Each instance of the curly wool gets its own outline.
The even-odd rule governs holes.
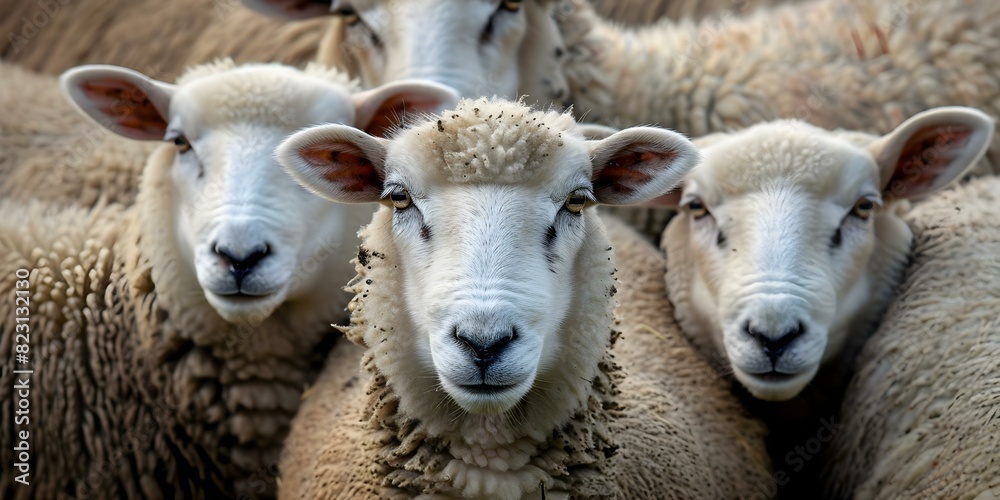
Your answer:
[[[1000,495],[1000,438],[997,411],[1000,406],[1000,276],[1000,223],[995,214],[1000,200],[1000,179],[990,176],[953,188],[915,207],[906,217],[915,234],[913,259],[899,293],[875,334],[868,340],[857,361],[857,371],[848,388],[842,405],[843,425],[832,442],[827,473],[827,495],[832,498],[990,498]]]
[[[442,159],[439,173],[451,183],[478,182],[523,183],[546,174],[552,157],[563,145],[562,134],[573,132],[577,125],[571,115],[554,111],[540,112],[524,107],[513,107],[506,101],[494,98],[463,99],[454,110],[440,117],[435,123],[421,126],[422,132],[413,132],[432,136],[428,141],[431,156]]]
[[[181,259],[171,231],[173,208],[170,169],[175,148],[164,144],[150,157],[137,203],[126,210],[117,205],[86,208],[3,202],[2,211],[7,215],[0,224],[1,288],[10,296],[16,269],[31,269],[32,390],[31,395],[31,488],[13,484],[13,467],[0,472],[0,491],[13,498],[54,498],[62,492],[81,498],[215,498],[240,492],[265,495],[275,489],[273,473],[283,439],[300,402],[300,391],[318,374],[330,336],[329,322],[340,317],[335,301],[283,305],[259,324],[237,326],[223,321],[207,302],[194,276],[175,265]],[[12,358],[14,327],[13,301],[4,301],[0,309],[4,313],[0,341],[0,355]],[[2,407],[13,408],[13,376],[6,364],[0,370]],[[13,464],[14,428],[6,425],[0,431],[2,462]]]
[[[456,496],[517,483],[520,491],[566,492],[576,498],[636,498],[654,491],[666,496],[747,497],[766,490],[771,480],[761,424],[748,418],[728,389],[660,311],[666,307],[662,257],[632,231],[614,219],[604,219],[618,264],[631,263],[617,272],[622,279],[601,297],[605,304],[619,298],[613,332],[606,321],[608,348],[582,400],[565,419],[548,419],[541,428],[529,415],[515,429],[522,434],[503,436],[512,444],[482,455],[463,458],[500,471],[521,467],[522,474],[485,473],[486,468],[456,467],[456,456],[451,450],[469,450],[455,434],[459,414],[447,399],[422,419],[407,412],[400,389],[405,381],[385,373],[408,333],[396,330],[396,319],[406,314],[395,295],[399,267],[387,229],[392,210],[382,209],[360,235],[364,240],[356,262],[359,274],[349,287],[357,294],[351,304],[352,324],[344,330],[349,339],[366,350],[339,343],[294,423],[281,461],[282,498],[409,498],[419,494]],[[611,269],[605,240],[591,243],[596,259],[586,270],[589,281]],[[345,368],[361,359],[362,372]],[[488,433],[493,422],[485,418],[480,424]],[[400,378],[405,367],[389,367]],[[602,240],[596,231],[591,238]]]
[[[557,17],[568,51],[566,73],[575,112],[591,121],[615,124],[656,123],[697,137],[779,118],[799,118],[824,128],[838,127],[884,134],[917,112],[942,105],[964,105],[979,108],[994,116],[1000,115],[1000,53],[995,49],[1000,37],[1000,4],[989,0],[913,3],[902,0],[878,4],[856,0],[823,0],[759,10],[745,17],[699,23],[666,21],[640,29],[625,29],[600,19],[584,1],[565,0]],[[995,138],[984,161],[971,174],[980,175],[1000,169],[1000,138]]]

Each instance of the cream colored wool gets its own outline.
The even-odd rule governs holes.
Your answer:
[[[631,1],[611,0],[592,0],[596,12],[602,17],[628,25],[646,25],[657,21],[662,18],[679,19],[727,19],[731,16],[745,15],[759,8],[784,3],[801,2],[802,0],[644,0]]]
[[[310,392],[284,451],[280,496],[287,498],[405,498],[420,494],[449,496],[539,497],[543,486],[547,497],[634,498],[649,495],[729,498],[766,492],[771,480],[761,424],[748,418],[723,381],[690,345],[671,320],[663,282],[664,262],[658,251],[616,219],[601,220],[593,208],[581,212],[588,236],[573,257],[573,306],[558,333],[561,370],[545,372],[512,410],[503,415],[474,415],[464,410],[418,371],[421,337],[404,302],[403,263],[394,235],[393,208],[383,207],[360,234],[363,241],[355,262],[358,276],[350,283],[352,323],[343,332],[366,351],[340,346],[328,361],[329,370]],[[388,150],[390,159],[402,154],[423,167],[398,175],[427,175],[455,185],[531,185],[561,174],[550,167],[554,161],[587,161],[567,144],[581,146],[579,132],[569,114],[535,112],[506,102],[482,100],[464,102],[439,118],[403,132],[395,139],[413,147]],[[361,356],[362,373],[341,367]],[[287,160],[287,143],[279,148],[279,157]]]
[[[328,340],[330,320],[338,318],[337,302],[285,304],[259,325],[239,326],[224,322],[208,304],[193,275],[175,272],[173,262],[181,258],[165,225],[164,214],[174,211],[168,170],[174,149],[172,144],[157,150],[145,174],[140,201],[125,213],[119,206],[53,209],[40,203],[4,203],[0,240],[5,295],[13,296],[15,269],[31,269],[31,391],[32,487],[15,486],[16,498],[55,498],[59,492],[94,498],[217,497],[256,477],[265,479],[299,403],[301,388],[312,381],[322,363],[321,344]],[[14,303],[11,299],[0,305],[3,319],[1,355],[13,360]],[[2,371],[4,408],[12,409],[14,379],[7,363]],[[14,464],[12,426],[3,426],[3,463]],[[2,473],[0,489],[12,487],[14,469],[8,466]]]
[[[263,16],[246,8],[237,0],[177,0],[166,2],[153,0],[51,1],[57,6],[54,14],[47,13],[37,0],[9,0],[0,23],[0,56],[30,69],[49,74],[58,74],[77,65],[88,64],[113,64],[133,68],[153,78],[169,81],[180,75],[188,65],[206,62],[222,57],[230,57],[239,62],[262,61],[302,65],[314,59],[325,22],[319,19],[296,23],[286,23]]]
[[[758,10],[747,17],[701,23],[664,21],[657,25],[636,30],[622,28],[601,19],[585,2],[564,0],[558,18],[569,56],[565,71],[575,112],[590,121],[624,125],[651,123],[673,128],[695,137],[780,118],[798,118],[825,128],[843,128],[884,134],[915,113],[937,106],[964,105],[979,108],[996,117],[1000,112],[1000,4],[991,0],[965,0],[954,2],[911,2],[903,0],[881,3],[858,0],[816,0],[809,3]],[[1000,138],[995,138],[986,159],[971,174],[995,173],[1000,163]]]
[[[0,196],[8,200],[24,200],[34,199],[57,202],[70,202],[92,207],[102,195],[105,202],[130,204],[134,199],[142,166],[155,145],[133,141],[117,136],[90,122],[74,110],[62,94],[55,77],[32,73],[12,64],[0,63],[0,105],[5,111],[0,117]]]
[[[906,217],[915,234],[913,257],[897,299],[891,305],[875,334],[868,340],[857,362],[857,370],[842,404],[842,426],[832,444],[827,473],[827,494],[832,498],[996,498],[1000,493],[1000,379],[1000,238],[1000,219],[996,218],[1000,200],[1000,179],[983,177],[945,192],[915,207]]]

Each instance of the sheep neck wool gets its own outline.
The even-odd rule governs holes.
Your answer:
[[[444,392],[427,389],[427,375],[413,373],[420,362],[413,346],[415,338],[398,291],[399,262],[391,233],[391,208],[378,210],[371,224],[358,233],[363,240],[356,263],[358,275],[347,288],[356,294],[349,307],[352,313],[351,326],[342,329],[349,339],[367,349],[361,365],[370,376],[365,392],[369,398],[364,415],[366,431],[372,433],[367,449],[385,485],[413,493],[477,496],[507,488],[505,497],[539,490],[589,492],[601,497],[615,492],[614,479],[607,474],[616,451],[609,428],[619,408],[614,401],[622,375],[609,350],[619,334],[612,330],[615,282],[612,250],[595,211],[587,210],[587,224],[597,226],[577,258],[577,282],[594,285],[576,290],[578,299],[565,327],[571,331],[564,353],[581,357],[575,362],[563,362],[564,370],[531,391],[509,416],[466,415]]]

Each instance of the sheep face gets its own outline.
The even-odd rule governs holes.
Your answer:
[[[444,112],[442,119],[405,131],[392,141],[379,141],[338,126],[320,127],[292,136],[277,154],[290,173],[316,192],[335,200],[351,200],[365,192],[370,201],[382,200],[394,210],[391,230],[401,265],[403,303],[415,331],[422,375],[435,377],[450,398],[468,413],[497,414],[512,410],[539,381],[573,368],[560,363],[561,349],[585,284],[577,283],[580,252],[589,231],[600,230],[589,207],[597,203],[620,204],[643,200],[669,189],[698,156],[684,138],[660,129],[630,129],[598,141],[583,141],[568,115],[533,113],[519,104],[465,100],[455,112]]]
[[[679,203],[682,213],[668,231],[667,238],[687,238],[687,243],[678,243],[694,264],[690,285],[691,306],[703,330],[694,335],[710,335],[731,363],[735,377],[759,399],[784,400],[797,395],[824,364],[838,355],[849,333],[866,326],[872,311],[882,307],[904,264],[912,235],[891,206],[898,199],[925,195],[958,176],[982,154],[993,125],[981,113],[963,108],[947,108],[915,117],[891,134],[863,147],[798,121],[766,124],[720,139],[715,137],[704,151],[706,159],[687,179]]]
[[[341,0],[329,2],[334,25],[324,43],[333,45],[321,47],[320,58],[323,62],[353,68],[367,86],[408,78],[425,78],[451,86],[463,96],[471,97],[496,95],[510,99],[527,94],[529,101],[562,101],[569,91],[561,67],[562,42],[551,13],[553,1],[544,0]],[[244,2],[269,14],[293,18],[301,18],[325,14],[320,8],[303,9],[291,2],[254,0]]]
[[[162,218],[167,230],[173,230],[178,251],[184,263],[178,271],[193,273],[212,307],[227,321],[259,323],[285,301],[306,298],[324,282],[320,274],[299,268],[339,267],[341,276],[350,276],[349,265],[329,255],[350,251],[354,244],[353,234],[369,211],[333,204],[309,195],[284,173],[273,157],[273,149],[292,132],[314,123],[372,123],[381,103],[400,96],[384,89],[352,96],[346,82],[336,82],[282,66],[258,65],[187,77],[177,86],[155,81],[123,68],[105,67],[80,68],[63,76],[64,88],[84,112],[112,130],[132,138],[168,141],[173,149],[169,178],[175,212]],[[112,97],[122,95],[131,100],[114,103]],[[450,103],[455,99],[451,91],[445,91]],[[410,87],[402,95],[419,93]]]

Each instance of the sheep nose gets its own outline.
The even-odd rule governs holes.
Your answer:
[[[503,332],[497,335],[477,335],[473,332],[466,330],[460,330],[457,326],[454,330],[454,335],[460,342],[468,347],[473,351],[475,356],[473,361],[483,371],[490,366],[507,346],[513,341],[516,336],[516,329],[512,328],[509,332]]]
[[[253,268],[270,253],[270,245],[265,243],[254,247],[246,251],[241,252],[237,250],[218,244],[213,245],[214,252],[226,262],[238,285],[239,286],[247,275],[252,272]]]
[[[760,344],[773,365],[772,366],[776,365],[778,359],[784,352],[787,346],[793,341],[805,333],[805,328],[802,322],[798,322],[796,325],[776,335],[769,332],[758,330],[748,322],[745,327],[747,334]]]

